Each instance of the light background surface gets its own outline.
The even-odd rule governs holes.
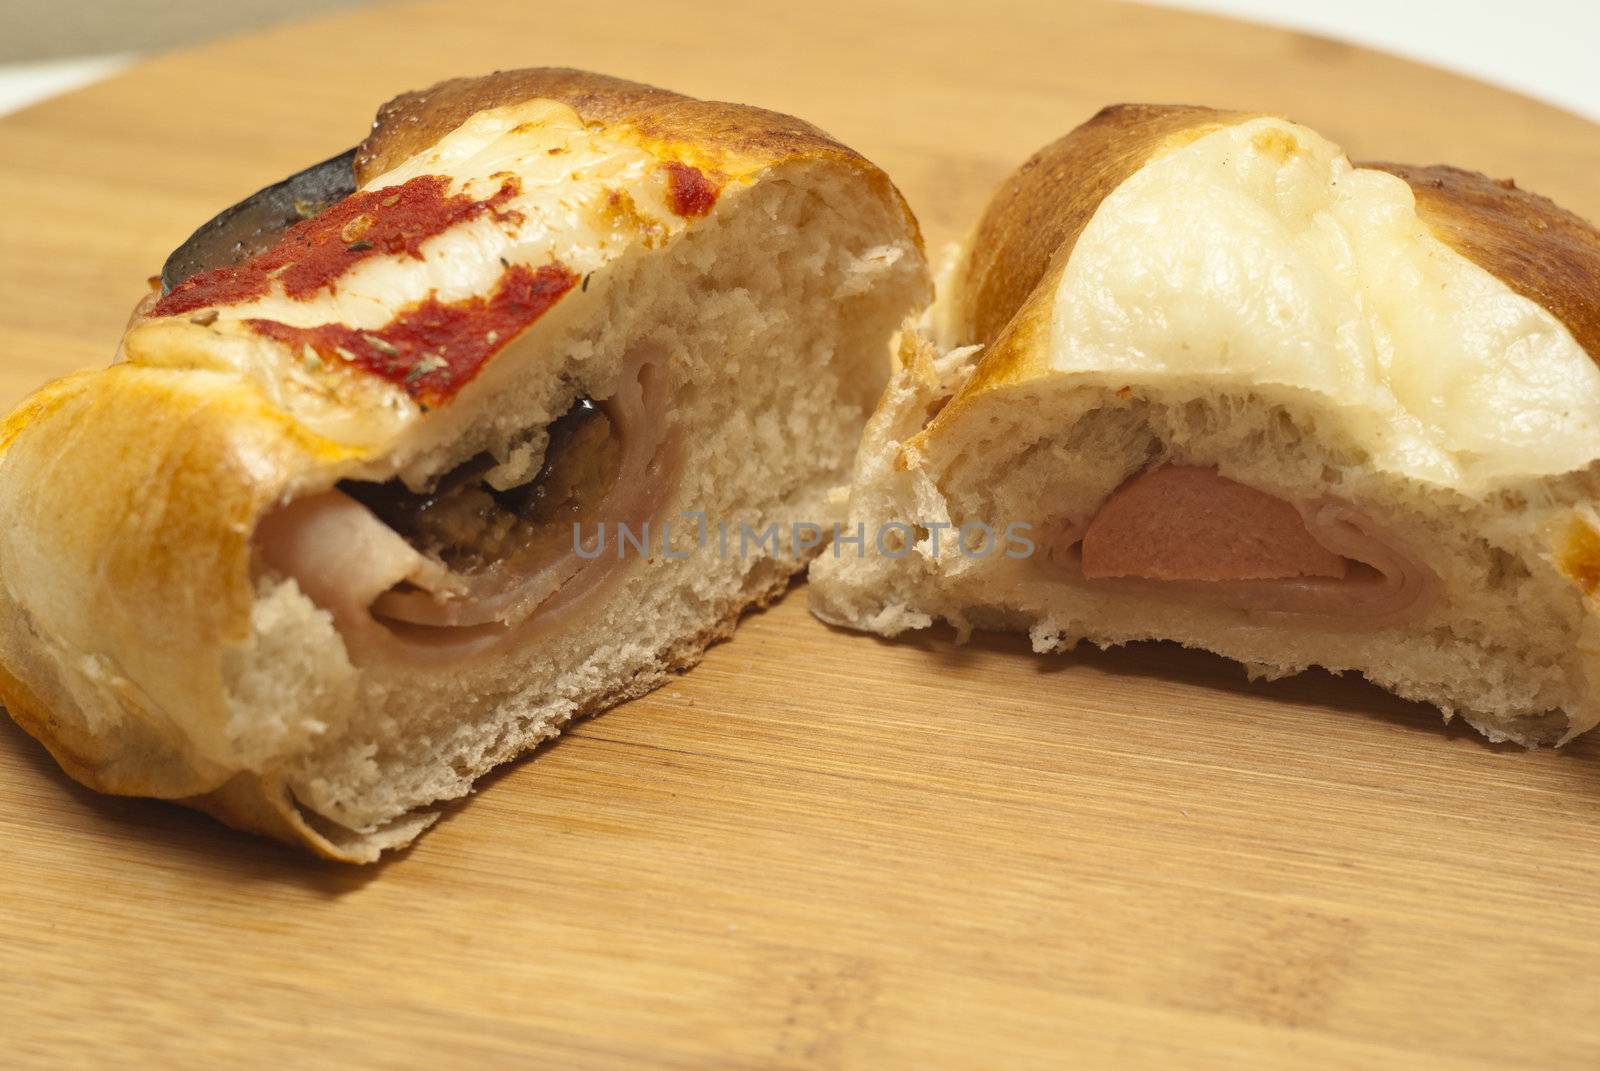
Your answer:
[[[1600,121],[1600,0],[1447,0],[1438,3],[1379,0],[1166,0],[1163,6],[1229,15],[1336,37],[1464,73],[1553,103]]]
[[[1600,0],[1455,0],[1445,3],[1409,3],[1404,0],[1318,0],[1168,0],[1164,6],[1226,14],[1341,38],[1452,69],[1529,94],[1600,121]],[[146,54],[355,5],[359,0],[75,0],[4,0],[0,28],[0,115],[105,76]]]

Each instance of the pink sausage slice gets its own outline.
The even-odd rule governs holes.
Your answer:
[[[1172,466],[1145,472],[1127,481],[1110,496],[1084,532],[1081,548],[1082,575],[1088,579],[1137,578],[1152,580],[1227,581],[1285,579],[1303,577],[1345,578],[1349,561],[1320,544],[1308,530],[1298,508],[1283,499],[1222,477],[1214,469]]]

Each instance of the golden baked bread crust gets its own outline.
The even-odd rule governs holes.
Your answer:
[[[371,132],[356,151],[355,170],[358,183],[363,183],[430,146],[477,111],[537,98],[554,99],[570,106],[586,121],[613,124],[651,105],[691,99],[672,92],[608,76],[563,68],[537,68],[494,72],[489,75],[446,80],[428,88],[401,94],[379,107]]]
[[[192,794],[217,775],[215,766],[163,712],[181,710],[218,715],[208,680],[220,672],[221,645],[244,640],[252,598],[248,543],[254,520],[301,473],[349,459],[349,450],[308,434],[243,380],[214,372],[121,364],[55,381],[34,394],[0,426],[0,506],[12,520],[0,545],[0,573],[6,581],[0,636],[8,665],[0,681],[0,699],[20,722],[49,746],[80,781],[102,792],[167,796]],[[82,677],[92,681],[108,709],[126,717],[102,719],[98,732],[84,732]],[[95,636],[95,650],[53,650],[63,632]],[[32,609],[12,597],[26,587]]]
[[[1600,353],[1600,229],[1545,197],[1517,187],[1512,180],[1493,180],[1483,174],[1447,165],[1419,166],[1383,162],[1359,164],[1393,173],[1412,186],[1419,215],[1439,239],[1502,280],[1512,290],[1549,310],[1592,357]]]
[[[699,99],[631,81],[564,68],[535,68],[495,72],[483,77],[450,79],[427,89],[401,94],[380,108],[371,132],[359,148],[355,163],[357,182],[365,182],[425,149],[477,111],[542,98],[556,100],[571,107],[584,121],[628,129],[659,157],[681,160],[732,177],[747,176],[779,162],[829,158],[857,169],[897,200],[920,243],[915,217],[887,176],[857,153],[801,119],[754,107]]]

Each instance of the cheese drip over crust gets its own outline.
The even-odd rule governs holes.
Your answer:
[[[1510,479],[1572,472],[1600,457],[1600,371],[1560,320],[1439,240],[1418,216],[1411,187],[1388,172],[1353,166],[1335,145],[1304,127],[1270,117],[1217,129],[1174,147],[1135,172],[1104,199],[1078,238],[1054,296],[1048,370],[1117,386],[1124,382],[1197,390],[1244,386],[1260,394],[1278,394],[1320,410],[1319,431],[1366,453],[1379,468],[1471,493]]]

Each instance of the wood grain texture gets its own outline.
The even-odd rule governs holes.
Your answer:
[[[1004,636],[956,648],[946,635],[892,644],[830,631],[807,616],[802,587],[669,688],[578,727],[554,747],[496,777],[409,853],[365,871],[320,864],[158,802],[103,798],[76,787],[9,722],[0,727],[0,1040],[7,1064],[84,1057],[83,1045],[120,1046],[131,1064],[304,1064],[872,1068],[1077,1066],[1594,1067],[1600,1046],[1599,745],[1530,754],[1494,746],[1359,683],[1316,675],[1256,687],[1223,662],[1160,646],[1041,659]],[[357,141],[380,100],[446,76],[530,64],[575,65],[801,114],[861,150],[897,177],[936,247],[974,219],[991,187],[1024,156],[1113,100],[1184,101],[1287,112],[1366,158],[1449,162],[1510,176],[1591,218],[1600,216],[1600,129],[1553,109],[1470,81],[1321,39],[1185,14],[1111,5],[806,2],[756,12],[736,3],[553,5],[481,2],[366,11],[174,55],[0,123],[0,398],[7,406],[47,375],[108,360],[128,310],[169,249],[220,205]]]

